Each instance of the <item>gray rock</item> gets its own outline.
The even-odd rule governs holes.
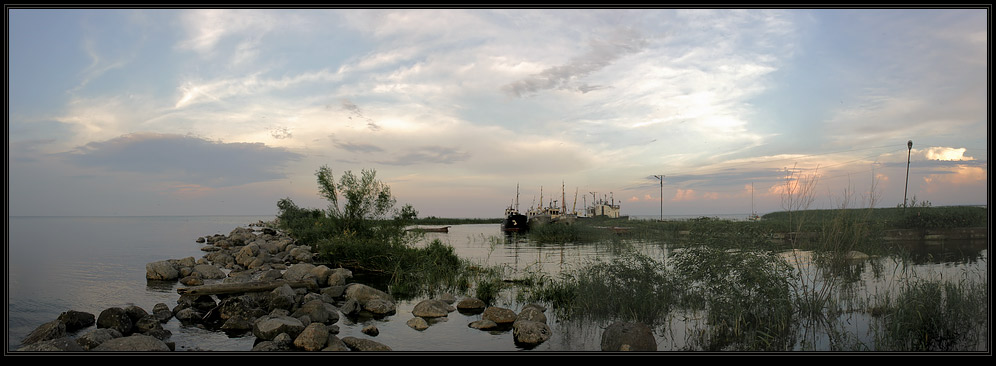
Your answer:
[[[420,317],[414,317],[406,322],[407,325],[413,329],[420,331],[427,329],[429,325],[425,319]]]
[[[169,346],[161,340],[154,337],[140,334],[111,339],[104,342],[92,349],[92,351],[103,352],[143,352],[170,351]]]
[[[485,309],[482,315],[483,319],[491,320],[500,325],[505,324],[510,324],[514,322],[517,318],[517,314],[513,311],[509,309],[498,307],[491,306]]]
[[[94,329],[78,337],[76,340],[79,346],[86,350],[90,350],[111,339],[122,337],[122,334],[116,330],[108,328],[104,328],[100,329]]]
[[[468,312],[483,311],[487,307],[485,303],[481,300],[473,297],[463,299],[457,303],[456,308],[462,312]]]
[[[531,307],[527,306],[518,314],[516,321],[534,321],[543,323],[547,323],[547,319],[543,311],[535,307]]]
[[[168,260],[154,262],[146,264],[146,276],[148,280],[177,280],[179,277],[179,272]]]
[[[43,324],[38,327],[26,336],[22,341],[22,345],[28,345],[44,341],[65,337],[66,333],[66,325],[61,321],[57,319]]]
[[[80,352],[85,350],[78,345],[76,341],[68,337],[61,337],[59,338],[47,340],[35,343],[19,348],[18,351],[27,352]]]
[[[475,329],[484,330],[490,330],[498,328],[498,324],[493,321],[485,319],[481,319],[470,323],[468,326]]]
[[[315,265],[308,263],[298,263],[290,266],[283,274],[283,278],[289,281],[301,281],[307,278],[314,279],[318,278],[312,272],[316,267]]]
[[[552,333],[551,328],[546,324],[538,321],[521,320],[513,322],[513,334],[515,341],[519,344],[529,345],[532,346],[537,345],[549,339]]]
[[[391,351],[391,348],[385,345],[378,342],[372,340],[353,337],[345,337],[341,339],[351,350],[358,351],[370,351],[374,352]]]
[[[339,311],[335,306],[324,301],[315,299],[307,302],[301,305],[292,315],[294,317],[298,317],[306,315],[312,320],[310,321],[326,324],[330,324],[338,322],[339,318]]]
[[[166,323],[173,315],[167,304],[163,303],[158,303],[153,306],[153,316],[162,323]]]
[[[305,351],[317,351],[326,347],[328,342],[328,337],[330,336],[328,328],[322,323],[315,322],[308,325],[293,341],[294,346]]]
[[[117,307],[113,307],[104,310],[99,315],[96,322],[97,328],[110,328],[116,330],[122,334],[127,335],[131,334],[133,324],[131,319],[124,309]]]
[[[374,325],[368,325],[361,329],[362,334],[363,333],[371,336],[375,336],[379,335],[379,329]]]
[[[293,338],[300,334],[305,329],[305,325],[299,320],[290,316],[274,315],[268,315],[258,319],[254,324],[252,332],[258,338],[265,340],[272,340],[281,333],[286,333]]]
[[[95,324],[95,315],[90,313],[71,310],[61,313],[58,319],[66,325],[66,332],[73,332],[90,326]]]
[[[174,314],[175,318],[183,323],[200,323],[205,315],[196,309],[187,307],[189,308],[184,308],[178,311]]]
[[[270,292],[270,296],[269,300],[271,309],[285,309],[290,310],[297,302],[297,294],[290,286],[285,284],[285,285],[279,287]]]
[[[220,328],[223,332],[224,331],[232,333],[241,332],[252,331],[254,322],[252,320],[240,315],[236,315],[230,317],[226,319]]]
[[[144,309],[138,306],[134,305],[129,305],[123,308],[125,312],[131,320],[133,324],[140,319],[145,317],[150,314]]]
[[[349,347],[340,339],[333,335],[329,335],[326,346],[321,351],[335,351],[339,352],[346,351],[350,351]]]
[[[154,330],[163,330],[162,324],[157,318],[151,315],[147,315],[136,321],[133,326],[133,330],[138,333],[146,334]]]
[[[627,322],[617,322],[612,324],[603,332],[601,340],[601,351],[656,351],[657,347],[656,340],[650,327],[644,324]]]
[[[412,311],[413,315],[417,317],[427,318],[444,317],[451,311],[452,307],[444,301],[432,299],[424,300],[415,305]]]
[[[198,264],[193,267],[193,275],[203,279],[224,279],[228,275],[218,267],[214,265],[204,264]]]
[[[373,299],[368,301],[363,305],[363,309],[377,315],[387,315],[392,314],[396,312],[396,305],[392,302],[380,299]]]

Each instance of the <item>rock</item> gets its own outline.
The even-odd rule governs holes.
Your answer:
[[[367,325],[360,331],[363,333],[371,336],[375,336],[379,335],[379,329],[374,325]]]
[[[417,317],[427,318],[444,317],[448,315],[452,308],[449,304],[440,300],[430,299],[428,300],[424,300],[415,305],[412,311],[413,315]]]
[[[509,309],[498,307],[491,306],[485,309],[482,315],[483,319],[491,320],[500,325],[505,324],[510,324],[514,322],[517,318],[517,314],[513,311]]]
[[[406,322],[407,325],[413,329],[420,331],[427,329],[429,325],[425,319],[420,317],[414,317]]]
[[[163,330],[162,324],[157,318],[151,315],[146,315],[134,323],[133,330],[138,333],[146,334],[154,330]]]
[[[73,332],[90,326],[95,324],[95,316],[91,313],[69,310],[69,311],[61,313],[58,319],[66,325],[66,332]]]
[[[240,333],[250,331],[253,329],[254,322],[252,320],[240,315],[235,315],[227,318],[221,326],[220,329],[228,333]]]
[[[204,264],[198,264],[193,267],[193,275],[203,279],[224,279],[228,275],[218,267],[214,265]]]
[[[271,352],[286,351],[289,350],[285,347],[280,346],[277,342],[271,341],[262,341],[255,344],[251,350],[251,351],[256,352]]]
[[[516,321],[534,321],[543,323],[547,323],[547,319],[543,311],[536,307],[527,306],[523,308],[517,316]]]
[[[351,350],[358,351],[391,351],[391,348],[385,345],[372,340],[353,337],[345,337],[341,339]]]
[[[298,348],[308,351],[317,351],[326,347],[328,340],[330,334],[326,326],[321,323],[315,322],[310,324],[294,339],[293,344]]]
[[[171,351],[169,346],[161,340],[154,337],[140,334],[111,339],[104,342],[92,349],[92,351],[101,352],[116,352],[120,351],[137,352]]]
[[[158,303],[153,306],[153,316],[162,323],[166,323],[173,315],[167,304],[163,303]]]
[[[513,335],[516,343],[531,346],[537,345],[549,339],[552,333],[550,327],[544,323],[536,321],[524,320],[520,320],[513,323]]]
[[[26,336],[22,341],[22,345],[28,345],[36,343],[65,337],[67,327],[62,321],[57,319],[41,325]]]
[[[175,318],[183,323],[189,324],[192,323],[199,323],[202,321],[204,314],[194,308],[188,308],[184,308],[178,311],[174,314]]]
[[[254,324],[252,332],[258,338],[264,340],[272,340],[281,333],[286,333],[293,338],[300,334],[305,329],[305,325],[299,320],[290,316],[274,315],[268,315],[258,319]]]
[[[338,322],[339,319],[338,310],[335,306],[321,300],[316,299],[305,303],[292,314],[293,317],[298,317],[306,315],[313,321],[325,324],[330,324]]]
[[[339,351],[337,352],[346,351],[350,351],[349,347],[340,339],[336,336],[330,335],[327,342],[326,346],[321,351]]]
[[[111,339],[123,337],[121,333],[113,329],[107,328],[103,328],[101,329],[94,329],[78,337],[75,341],[85,350],[90,350]]]
[[[239,227],[233,230],[228,236],[228,240],[235,245],[244,245],[255,241],[256,236],[252,229]]]
[[[148,280],[177,280],[179,277],[179,272],[168,260],[154,262],[146,264],[146,276]]]
[[[470,323],[468,326],[475,329],[484,330],[490,330],[498,328],[498,324],[493,321],[485,319],[481,319]]]
[[[101,312],[98,317],[96,323],[97,328],[110,328],[118,331],[123,335],[130,335],[133,325],[131,319],[124,309],[117,307],[111,307]]]
[[[132,321],[133,325],[140,319],[144,317],[149,315],[147,311],[139,306],[133,305],[129,305],[123,308],[125,312]]]
[[[644,324],[627,322],[617,322],[612,324],[603,332],[601,340],[601,351],[657,351],[657,347],[656,340],[650,327]]]
[[[394,314],[396,311],[396,305],[395,303],[380,299],[374,299],[367,302],[363,305],[363,309],[368,311],[376,315],[385,315]]]
[[[314,267],[311,272],[310,275],[316,279],[320,287],[324,287],[328,286],[328,280],[334,271],[326,266],[324,265],[320,265]]]
[[[478,313],[482,311],[487,307],[485,303],[481,300],[476,298],[471,297],[469,298],[465,298],[456,304],[456,308],[462,313]]]
[[[330,274],[327,280],[327,284],[330,286],[344,286],[349,278],[352,278],[352,272],[346,269],[341,268],[337,268]]]
[[[86,351],[81,347],[80,347],[76,341],[68,337],[61,337],[59,338],[47,340],[27,345],[18,349],[18,351],[27,352],[77,352]]]
[[[285,284],[269,292],[270,296],[269,300],[271,309],[283,309],[290,310],[297,302],[297,294],[289,285]]]
[[[315,279],[316,278],[312,271],[317,267],[312,264],[308,263],[298,263],[290,266],[283,274],[283,278],[289,281],[299,281],[303,280],[307,278]]]
[[[346,289],[346,298],[355,300],[362,308],[375,314],[388,314],[393,313],[396,309],[393,297],[384,292],[369,286],[361,284],[351,284]]]
[[[305,263],[310,262],[314,259],[314,254],[310,252],[309,248],[305,246],[296,247],[287,252],[288,254],[293,261],[300,263]]]

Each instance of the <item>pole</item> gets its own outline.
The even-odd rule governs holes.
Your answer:
[[[909,173],[910,161],[911,151],[913,144],[912,140],[909,140],[907,145],[908,147],[908,162],[907,167],[906,180],[904,192],[904,204],[903,202],[904,213],[907,206],[908,181],[909,177]]]
[[[663,180],[665,176],[665,175],[661,174],[663,175],[654,175],[655,179],[656,177],[660,182],[660,221],[663,221]]]

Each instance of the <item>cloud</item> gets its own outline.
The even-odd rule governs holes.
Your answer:
[[[585,93],[595,90],[606,88],[607,86],[593,86],[583,83],[577,86],[571,86],[575,80],[585,77],[606,67],[616,60],[627,55],[639,52],[649,43],[635,31],[620,31],[608,40],[592,40],[589,45],[589,51],[583,55],[573,58],[563,65],[550,67],[538,73],[503,86],[502,90],[508,94],[517,97],[549,89],[568,88]]]
[[[92,142],[69,152],[58,154],[66,161],[79,166],[102,168],[118,172],[127,172],[151,176],[155,179],[167,179],[184,183],[186,187],[229,187],[284,178],[281,168],[290,161],[299,160],[302,156],[284,149],[269,147],[261,143],[231,143],[215,142],[191,136],[150,133],[137,133],[122,136],[102,142]]]
[[[439,146],[426,146],[412,149],[408,152],[393,159],[378,162],[382,164],[407,166],[405,165],[430,164],[450,164],[466,160],[470,157],[470,154],[461,150],[457,149]]]

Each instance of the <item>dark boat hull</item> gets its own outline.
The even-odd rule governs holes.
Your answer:
[[[505,232],[523,232],[528,230],[528,221],[527,216],[520,214],[511,214],[506,217],[502,224],[502,230]]]

